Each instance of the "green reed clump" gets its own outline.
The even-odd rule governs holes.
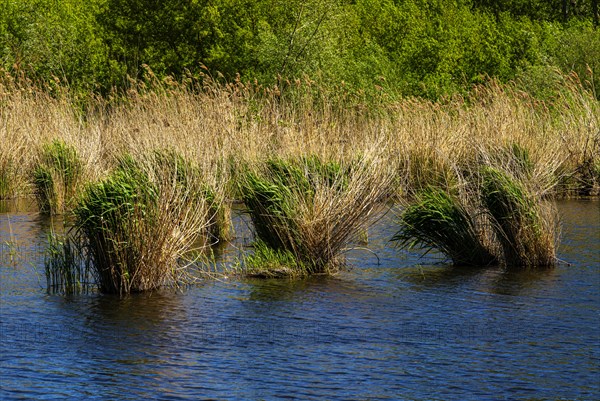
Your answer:
[[[288,250],[297,255],[304,251],[299,228],[300,203],[310,203],[314,200],[316,188],[321,185],[327,188],[332,189],[339,186],[337,180],[344,181],[340,169],[335,173],[328,163],[323,163],[315,157],[311,156],[302,159],[298,162],[292,162],[281,159],[271,159],[266,162],[266,169],[262,174],[250,171],[243,182],[243,200],[250,213],[257,236],[262,241],[268,246],[276,250]]]
[[[482,150],[474,160],[453,168],[456,181],[460,183],[458,192],[446,186],[432,186],[418,193],[400,216],[401,228],[393,238],[402,247],[413,247],[417,245],[428,250],[438,249],[453,261],[455,265],[483,266],[500,263],[510,268],[537,267],[551,266],[555,264],[555,253],[558,230],[556,211],[543,199],[555,183],[555,162],[537,166],[532,160],[527,149],[516,143],[496,149]]]
[[[56,140],[43,146],[39,160],[33,171],[33,182],[35,190],[35,196],[41,213],[58,214],[63,214],[70,206],[75,197],[78,186],[80,183],[83,167],[80,159],[75,148],[60,140]]]
[[[88,259],[84,255],[84,247],[78,237],[62,236],[52,233],[48,237],[48,242],[45,254],[45,259],[44,264],[47,283],[47,289],[49,293],[60,293],[66,295],[72,295],[88,291],[96,285],[97,281]]]
[[[318,186],[323,180],[327,186],[340,191],[347,189],[348,185],[349,174],[352,168],[352,165],[345,167],[340,163],[332,160],[328,161],[324,161],[316,155],[302,157],[302,162],[305,166],[308,180],[313,187]]]
[[[308,274],[307,267],[299,260],[295,256],[291,251],[283,249],[273,249],[261,240],[256,240],[253,245],[254,250],[253,253],[244,257],[244,271],[249,277],[266,278],[301,277]]]
[[[555,223],[554,216],[543,201],[528,190],[525,184],[506,172],[490,166],[486,166],[481,169],[481,200],[487,212],[493,220],[492,226],[502,247],[504,260],[508,267],[539,267],[552,266],[556,264],[555,245],[557,228]]]
[[[186,272],[182,263],[185,256],[190,253],[199,242],[199,238],[209,225],[209,211],[212,206],[201,194],[203,190],[201,180],[182,165],[173,164],[154,154],[137,159],[129,155],[121,159],[116,170],[103,180],[87,187],[74,212],[76,219],[75,226],[78,233],[84,238],[88,254],[97,273],[101,292],[120,294],[154,289],[164,285],[176,285],[185,279]],[[185,180],[186,185],[178,184],[178,180]]]
[[[241,193],[254,225],[256,238],[272,251],[269,256],[282,252],[286,259],[292,254],[296,260],[289,267],[299,275],[329,273],[336,270],[343,262],[341,256],[345,242],[367,224],[374,207],[380,203],[384,195],[388,191],[391,178],[386,169],[378,167],[378,160],[363,158],[349,166],[331,162],[325,162],[312,156],[292,161],[277,159],[268,160],[260,169],[248,170],[241,180]],[[253,261],[262,260],[270,258],[255,257]],[[258,255],[263,256],[266,252],[260,251]]]
[[[156,191],[149,181],[143,179],[132,171],[118,170],[101,182],[88,186],[74,212],[76,219],[76,226],[79,233],[86,239],[90,257],[98,273],[101,291],[109,293],[128,293],[133,286],[134,272],[137,268],[135,261],[141,257],[141,251],[135,247],[136,238],[146,218],[153,218],[147,215],[148,209],[156,208]],[[140,288],[145,287],[139,282]]]
[[[499,261],[490,248],[490,242],[480,222],[476,219],[478,212],[476,208],[468,205],[457,196],[449,193],[437,187],[428,187],[417,195],[415,201],[404,210],[400,217],[401,228],[394,236],[392,240],[397,242],[399,246],[411,248],[417,246],[427,250],[438,249],[450,258],[454,265],[465,266],[483,266],[495,264]]]
[[[295,179],[300,187],[308,190],[309,185],[301,171],[291,166],[282,170],[283,161],[269,162],[267,171],[260,173],[253,171],[248,171],[245,176],[241,178],[241,190],[243,202],[250,214],[257,237],[272,249],[292,249],[296,246],[293,236],[296,230],[294,218],[296,214],[295,205],[293,201],[293,191],[298,192],[300,191],[290,186]],[[307,196],[311,197],[310,192],[305,192]]]

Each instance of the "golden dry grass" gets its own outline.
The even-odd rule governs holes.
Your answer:
[[[381,143],[380,156],[390,165],[400,168],[398,184],[406,190],[428,183],[446,181],[449,167],[475,159],[482,149],[495,149],[517,144],[528,151],[536,172],[541,177],[550,175],[554,181],[594,189],[594,169],[600,168],[600,103],[572,77],[560,96],[550,103],[540,102],[512,86],[492,82],[474,89],[468,98],[457,97],[436,103],[419,99],[407,99],[370,108],[357,102],[329,101],[325,96],[316,96],[309,82],[298,82],[293,98],[284,96],[276,89],[238,82],[218,84],[213,81],[179,83],[169,80],[150,79],[148,83],[133,83],[129,91],[119,97],[102,99],[92,96],[84,106],[71,100],[68,91],[52,95],[30,83],[5,76],[0,80],[0,170],[10,171],[12,187],[9,196],[30,194],[28,175],[43,144],[58,138],[76,148],[84,163],[85,176],[90,180],[102,177],[123,153],[142,154],[152,149],[172,149],[203,167],[215,181],[214,186],[224,189],[240,163],[265,160],[273,156],[290,158],[313,155],[326,159],[351,159]],[[592,178],[582,173],[582,165],[592,172]],[[587,176],[591,183],[578,182]]]

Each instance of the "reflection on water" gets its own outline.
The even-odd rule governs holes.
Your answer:
[[[589,201],[564,201],[558,202],[558,207],[563,225],[562,238],[559,255],[564,261],[575,265],[584,266],[596,267],[600,265],[600,231],[598,228],[598,222],[600,219],[600,200],[596,199]]]
[[[211,281],[182,291],[168,290],[123,298],[94,294],[68,298],[46,295],[39,249],[43,249],[50,222],[27,210],[0,214],[0,243],[17,243],[19,260],[9,264],[8,248],[3,246],[0,266],[0,399],[136,399],[149,398],[172,399],[464,399],[466,394],[471,399],[598,399],[600,395],[600,237],[599,202],[570,201],[558,203],[564,225],[559,257],[571,264],[539,272],[506,272],[499,268],[461,269],[441,264],[439,254],[420,259],[420,255],[390,248],[388,239],[395,229],[392,216],[385,216],[369,234],[369,247],[378,255],[380,265],[370,252],[348,251],[348,257],[354,267],[333,277],[316,277],[304,280],[245,280]],[[251,236],[243,216],[236,216],[237,246],[220,250],[221,261],[235,260]]]
[[[32,199],[18,198],[20,199],[0,200],[0,214],[17,213],[22,213],[27,212],[34,213],[37,209],[36,205],[34,200]]]
[[[552,286],[556,271],[552,269],[525,271],[507,271],[494,267],[475,269],[465,267],[443,266],[424,266],[419,265],[403,269],[394,274],[404,282],[412,284],[413,290],[420,290],[426,288],[439,288],[446,289],[463,286],[467,283],[479,291],[502,295],[518,295],[522,292],[541,286]]]

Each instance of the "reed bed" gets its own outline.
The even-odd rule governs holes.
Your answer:
[[[85,105],[71,101],[67,90],[52,94],[43,88],[7,76],[0,80],[0,176],[11,176],[10,180],[0,180],[18,188],[2,190],[6,197],[31,193],[30,174],[43,145],[58,139],[74,146],[83,161],[88,181],[100,178],[112,167],[117,156],[126,153],[137,154],[168,147],[211,172],[219,187],[227,189],[226,198],[238,197],[230,180],[245,162],[263,161],[273,157],[299,158],[307,154],[317,155],[325,160],[339,158],[348,160],[377,143],[382,144],[381,156],[390,163],[403,163],[403,190],[419,189],[445,181],[447,168],[459,161],[475,159],[479,147],[499,149],[516,143],[527,152],[532,162],[542,171],[547,164],[557,175],[554,193],[593,194],[598,192],[600,179],[600,103],[578,83],[577,77],[565,77],[565,89],[553,100],[542,102],[517,89],[517,85],[490,83],[475,88],[467,98],[458,96],[435,103],[420,99],[404,99],[396,102],[367,104],[351,97],[331,99],[319,95],[319,91],[309,79],[299,80],[284,91],[276,87],[266,88],[254,83],[218,83],[213,80],[178,82],[153,78],[150,72],[146,82],[133,82],[128,92],[109,98],[90,97]]]
[[[102,198],[111,206],[95,215],[114,212],[114,220],[131,225],[112,227],[116,237],[97,240],[96,264],[109,266],[104,291],[119,292],[142,290],[177,280],[182,271],[175,263],[194,241],[201,246],[231,238],[230,203],[244,198],[248,204],[249,171],[269,185],[277,184],[273,170],[265,167],[275,160],[283,161],[311,176],[308,155],[324,165],[339,164],[344,172],[344,190],[322,177],[305,192],[300,184],[285,183],[293,211],[281,221],[271,221],[277,236],[292,238],[275,245],[266,234],[262,241],[285,260],[290,254],[310,273],[334,271],[347,239],[362,225],[376,203],[395,195],[401,200],[420,196],[425,206],[427,188],[438,187],[451,194],[447,211],[464,216],[474,248],[476,244],[486,218],[469,218],[474,202],[461,203],[470,189],[461,189],[467,176],[479,183],[484,179],[478,168],[488,164],[516,174],[516,179],[527,182],[526,189],[543,198],[565,195],[592,195],[600,192],[600,105],[592,93],[584,89],[576,76],[564,76],[565,86],[554,98],[543,102],[519,90],[519,84],[491,82],[474,88],[468,96],[456,96],[435,102],[414,98],[389,101],[374,100],[370,103],[349,94],[330,97],[307,77],[272,88],[249,82],[223,82],[206,75],[200,80],[185,77],[180,83],[168,78],[159,80],[148,69],[145,81],[132,81],[129,90],[109,96],[72,100],[68,88],[54,82],[51,89],[4,73],[0,78],[0,199],[35,195],[35,170],[47,144],[64,143],[73,148],[80,161],[81,187],[85,187],[76,213],[80,230],[92,241],[108,232],[107,220],[96,220],[96,227],[85,225],[94,219],[85,216],[84,209],[103,205]],[[141,162],[143,183],[119,171],[124,153]],[[123,265],[149,267],[168,266],[167,271],[146,282]],[[183,169],[185,178],[200,171],[201,179],[175,186]],[[470,263],[470,256],[455,254],[456,263]],[[107,250],[114,245],[127,242],[129,248]],[[163,160],[152,155],[158,149],[163,149]],[[506,235],[507,227],[491,235]],[[183,227],[173,222],[183,218]],[[263,229],[255,227],[259,238]]]

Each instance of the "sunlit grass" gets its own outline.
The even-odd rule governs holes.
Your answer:
[[[104,179],[87,187],[74,211],[76,217],[75,228],[85,244],[89,257],[98,277],[101,292],[121,294],[149,290],[168,285],[178,285],[186,280],[187,271],[182,263],[188,253],[209,241],[200,239],[210,225],[210,211],[213,206],[204,196],[202,177],[195,174],[195,170],[188,170],[184,165],[172,164],[173,159],[166,160],[156,152],[140,160],[129,156],[122,158],[117,169]],[[181,180],[186,180],[185,186],[181,184]]]
[[[309,274],[327,274],[335,272],[344,264],[342,252],[348,241],[359,234],[370,222],[370,218],[375,208],[383,202],[392,179],[391,172],[376,158],[361,157],[349,164],[324,162],[313,156],[291,161],[279,159],[270,160],[255,170],[249,170],[241,182],[243,199],[252,219],[257,239],[261,242],[260,251],[251,261],[256,266],[257,261],[264,260],[266,265],[272,265],[271,260],[288,260],[292,255],[295,261],[288,267],[300,275]],[[268,247],[273,252],[267,253],[263,247]]]
[[[557,228],[555,214],[545,201],[529,191],[524,184],[504,171],[486,165],[481,171],[482,179],[481,199],[486,210],[493,219],[493,228],[502,247],[505,264],[510,267],[550,267],[556,264],[555,247],[557,240]]]
[[[33,172],[33,182],[35,189],[35,195],[39,208],[42,213],[46,213],[54,215],[59,214],[63,214],[72,204],[75,198],[78,187],[81,185],[82,169],[82,164],[75,148],[59,140],[56,140],[43,146],[41,154]]]
[[[399,224],[401,228],[392,240],[397,242],[398,246],[411,248],[416,247],[424,249],[428,252],[434,249],[441,251],[451,259],[454,265],[461,266],[486,266],[498,263],[498,259],[489,246],[491,242],[488,234],[481,225],[481,220],[476,220],[480,212],[476,206],[470,206],[457,197],[440,188],[434,187],[429,187],[417,195],[415,200],[407,206],[401,214]]]

